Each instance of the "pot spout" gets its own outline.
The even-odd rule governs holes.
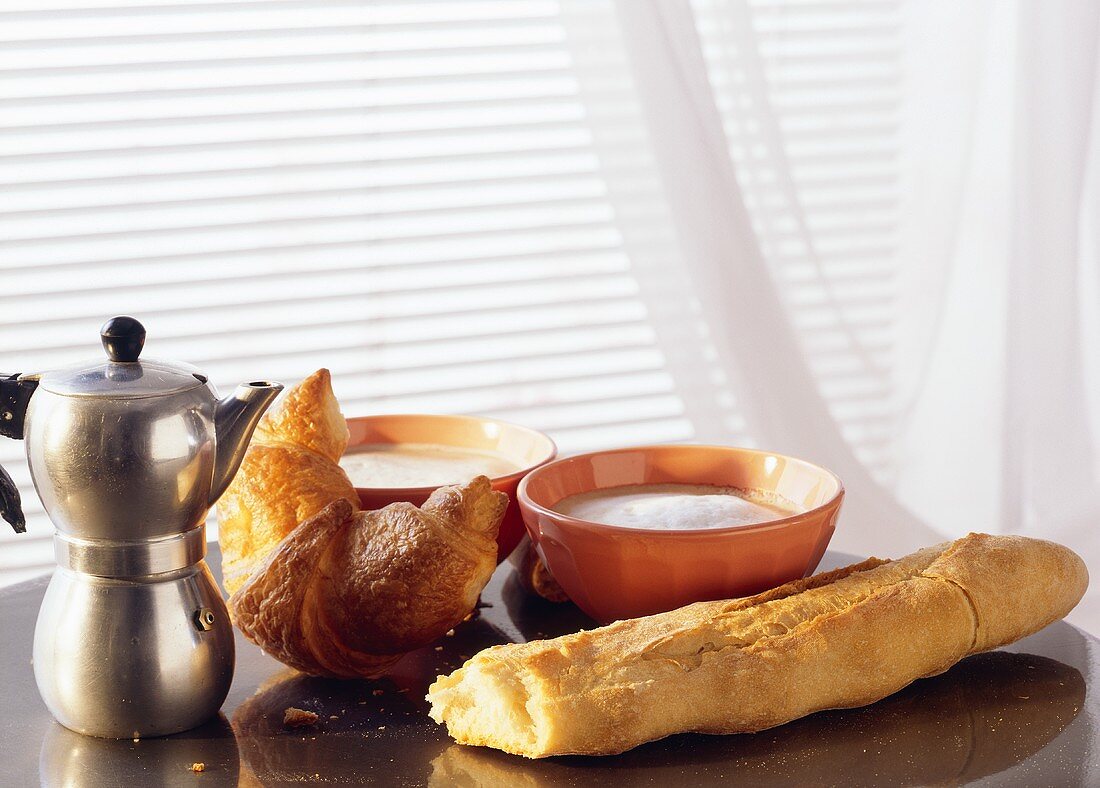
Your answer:
[[[209,502],[211,507],[228,487],[240,466],[253,433],[260,418],[282,389],[282,384],[264,381],[256,381],[240,385],[232,395],[218,401],[215,411],[216,458]]]

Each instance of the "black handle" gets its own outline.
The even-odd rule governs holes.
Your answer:
[[[118,362],[133,362],[137,361],[145,343],[146,331],[143,325],[133,317],[127,316],[117,316],[107,321],[101,328],[100,332],[102,345],[111,361]]]
[[[17,487],[4,469],[0,466],[0,517],[11,525],[16,533],[24,533],[26,529],[25,519],[21,506],[21,498]]]
[[[8,375],[0,374],[0,435],[15,439],[23,439],[25,416],[30,399],[38,384],[37,379],[20,380],[18,374]],[[26,529],[18,488],[4,469],[0,467],[0,517],[11,525],[16,533],[23,533]]]
[[[21,379],[18,373],[8,375],[0,372],[0,436],[21,440],[24,436],[24,425],[26,412],[32,395],[38,386],[38,379]]]

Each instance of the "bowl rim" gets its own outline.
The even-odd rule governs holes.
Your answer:
[[[717,444],[665,443],[604,449],[557,458],[534,469],[520,482],[516,496],[521,509],[527,508],[540,516],[546,516],[573,526],[603,533],[619,533],[637,536],[650,536],[661,539],[678,538],[711,537],[750,531],[765,530],[801,524],[824,510],[839,505],[845,494],[843,482],[837,474],[819,464],[794,456],[766,450]],[[837,489],[829,499],[813,508],[784,517],[755,523],[697,529],[639,528],[596,522],[566,515],[533,500],[528,494],[527,489],[531,478],[560,463],[620,452],[642,452],[668,449],[702,449],[728,451],[747,454],[772,456],[803,464],[817,470],[834,481]]]
[[[490,483],[494,485],[518,482],[530,472],[554,461],[558,454],[558,447],[550,436],[537,429],[495,418],[463,414],[413,413],[385,413],[345,417],[350,429],[351,424],[392,419],[408,419],[412,418],[426,420],[475,422],[481,424],[488,423],[526,433],[545,443],[547,450],[544,457],[536,462],[506,475],[489,477]],[[427,496],[444,485],[433,485],[410,487],[367,487],[352,485],[357,492],[362,491],[372,495]],[[349,438],[349,444],[344,454],[354,447]],[[370,444],[353,444],[361,446]]]

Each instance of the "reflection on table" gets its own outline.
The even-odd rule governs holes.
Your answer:
[[[240,762],[236,739],[229,723],[222,714],[216,719],[198,728],[168,737],[133,740],[104,739],[80,735],[52,721],[43,739],[39,757],[40,782],[44,788],[103,788],[107,786],[124,786],[128,788],[145,788],[154,786],[195,788],[197,776],[205,777],[205,785],[233,786],[239,784]],[[196,762],[204,765],[200,776],[191,769]]]
[[[225,708],[227,716],[197,730],[162,739],[110,741],[79,736],[50,721],[38,761],[43,786],[294,785],[304,783],[459,786],[674,785],[909,785],[966,783],[1022,764],[1027,784],[1086,785],[1094,740],[1091,714],[1079,714],[1085,704],[1089,638],[1060,622],[1020,646],[1063,656],[1072,666],[1046,656],[1003,651],[971,657],[941,676],[923,680],[876,704],[862,708],[824,712],[757,734],[727,736],[679,735],[610,758],[558,757],[534,762],[488,749],[458,746],[427,716],[426,689],[438,674],[452,671],[482,648],[511,640],[549,637],[595,625],[571,605],[556,605],[528,597],[509,574],[496,577],[484,597],[488,606],[439,644],[410,654],[385,679],[374,681],[330,681],[272,668],[245,643],[237,675],[245,694]],[[283,712],[291,706],[316,712],[320,718],[314,727],[288,731],[283,726]],[[195,762],[206,764],[203,776],[189,771]]]

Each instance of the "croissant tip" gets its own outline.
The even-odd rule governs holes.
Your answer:
[[[484,475],[477,475],[471,479],[467,486],[478,492],[482,492],[491,487],[491,483],[488,477]]]
[[[319,514],[332,514],[337,516],[341,519],[346,519],[354,513],[355,509],[349,500],[343,498],[338,498],[323,508]]]

